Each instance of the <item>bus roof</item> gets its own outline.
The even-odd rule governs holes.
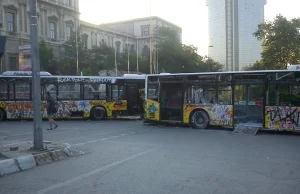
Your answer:
[[[145,79],[147,75],[145,74],[125,74],[124,73],[123,78],[130,79]]]
[[[2,74],[4,76],[32,76],[32,71],[7,71]],[[41,71],[39,75],[42,76],[51,76],[51,74],[49,72]]]
[[[294,65],[292,65],[297,67],[294,67],[290,68],[287,70],[264,70],[246,71],[236,71],[218,72],[205,72],[187,73],[172,73],[154,74],[146,75],[150,77],[161,76],[182,76],[187,75],[185,76],[192,75],[207,75],[224,74],[248,74],[265,73],[285,73],[296,72],[300,71],[300,65]]]
[[[81,82],[85,80],[89,80],[90,82],[99,83],[116,83],[117,80],[123,80],[127,79],[136,80],[144,80],[146,79],[146,75],[128,75],[121,77],[101,76],[72,76],[56,75],[52,75],[48,76],[47,74],[42,74],[45,75],[41,77],[44,79],[57,79],[57,82],[61,82],[59,83],[66,82]],[[30,77],[28,72],[26,75],[21,74],[10,74],[6,73],[5,75],[0,75],[0,78],[26,78],[31,79],[31,75]]]

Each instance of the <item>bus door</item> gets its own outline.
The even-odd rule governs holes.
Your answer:
[[[183,121],[183,87],[182,83],[161,83],[160,96],[161,107],[160,110],[161,120]]]
[[[139,114],[140,110],[139,103],[140,102],[139,95],[139,91],[138,84],[127,84],[126,87],[126,92],[127,106],[128,114],[131,115],[135,115]]]
[[[263,84],[241,84],[235,86],[234,105],[234,116],[235,124],[246,123],[250,123],[263,124],[264,112],[263,110],[264,86]]]

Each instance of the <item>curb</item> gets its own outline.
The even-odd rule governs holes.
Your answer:
[[[29,155],[20,156],[15,159],[15,161],[18,166],[21,172],[22,171],[26,170],[36,167],[36,163],[35,159],[33,155],[27,154]]]
[[[48,151],[44,153],[35,154],[31,154],[19,156],[15,158],[0,160],[0,177],[10,174],[23,171],[34,168],[34,167],[43,165],[68,159],[68,158],[85,154],[84,152],[80,151],[68,144],[66,144],[67,146],[66,148],[57,150],[49,151]]]
[[[14,173],[19,171],[19,167],[16,164],[15,159],[5,159],[7,160],[0,161],[0,176],[2,176],[8,174]]]

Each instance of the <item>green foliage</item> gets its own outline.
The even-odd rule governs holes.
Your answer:
[[[91,69],[92,75],[97,75],[99,71],[104,70],[112,70],[116,67],[114,66],[115,62],[114,53],[115,53],[113,48],[105,46],[106,45],[101,45],[100,47],[98,46],[93,47],[92,49],[88,51],[88,57],[89,55],[88,64],[89,66],[87,67]]]
[[[168,27],[160,27],[162,28],[157,28],[153,36],[153,42],[157,44],[158,62],[159,72],[164,72],[164,71],[172,73],[185,72],[197,72],[220,71],[222,70],[223,66],[212,59],[200,56],[197,52],[197,48],[191,45],[185,45],[181,43],[181,38],[176,30]],[[87,49],[87,41],[85,35],[77,36],[78,50],[78,65],[79,70],[78,75],[81,71],[85,75],[98,75],[98,72],[102,70],[115,70],[115,49],[104,45],[96,46],[91,49]],[[64,59],[59,62],[59,68],[57,72],[62,75],[77,75],[76,40],[76,34],[72,32],[70,39],[64,43]],[[116,55],[117,65],[119,71],[128,71],[128,52],[125,50],[124,52]],[[139,72],[146,73],[150,73],[150,57],[138,56]],[[129,51],[129,71],[137,71],[137,56],[135,51]],[[156,59],[153,56],[153,66],[155,66]]]
[[[88,61],[89,63],[90,55],[90,54],[87,47],[87,41],[85,36],[83,35],[79,35],[79,30],[77,30],[78,35],[77,36],[78,55],[78,59],[79,69],[86,68],[90,67],[89,66]],[[64,48],[64,55],[65,53],[64,59],[69,65],[72,64],[74,64],[73,68],[75,67],[77,72],[77,65],[76,67],[77,61],[76,42],[76,32],[72,32],[70,37],[69,40],[66,41],[63,46]],[[72,70],[72,74],[69,75],[73,75],[73,71]]]
[[[246,67],[245,70],[257,70],[266,69],[270,70],[275,69],[287,69],[288,64],[295,64],[300,62],[300,18],[295,18],[291,20],[287,20],[286,18],[281,15],[277,15],[273,21],[266,22],[258,26],[258,30],[253,34],[257,39],[262,41],[263,50],[261,54],[263,60],[256,62],[252,67]]]
[[[43,39],[39,44],[39,57],[40,61],[41,71],[46,71],[52,74],[58,74],[58,63],[54,59],[53,49],[47,45],[47,44]]]
[[[249,66],[245,66],[242,70],[244,71],[248,71],[261,70],[267,70],[268,64],[263,60],[258,60],[260,61],[256,61],[253,65]]]
[[[197,72],[220,71],[223,69],[223,65],[216,62],[210,58],[205,58],[201,56],[197,53],[197,48],[192,45],[185,45],[181,43],[179,35],[177,31],[167,27],[161,27],[158,31],[157,37],[161,37],[158,43],[159,63],[159,72],[164,71],[171,73],[180,73]]]

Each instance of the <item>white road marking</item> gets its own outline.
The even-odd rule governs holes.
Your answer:
[[[122,137],[129,135],[131,135],[148,131],[150,130],[141,130],[139,131],[131,132],[126,134],[124,133],[121,134],[117,136],[113,136],[104,138],[97,139],[85,142],[75,144],[71,144],[75,146],[76,146],[88,144],[111,139]],[[18,142],[2,145],[0,145],[0,147],[4,147],[16,145],[21,144],[27,144],[32,138],[31,136],[30,138],[26,138],[14,140],[7,140],[14,142],[12,141],[24,140],[28,139],[28,141],[22,142]],[[91,135],[87,135],[87,136],[73,138],[60,140],[57,142],[63,142],[68,141],[81,139],[89,137]],[[59,131],[55,132],[51,131],[52,132],[47,133],[47,137],[50,136],[58,134],[70,132],[71,131]],[[126,131],[128,129],[123,129],[125,130],[118,131],[114,131],[106,133],[93,135],[93,136],[106,135],[111,133],[120,132]],[[31,131],[30,133],[18,134],[17,134],[13,136],[18,136],[28,134],[33,134]],[[9,137],[14,137],[12,136],[6,136]],[[1,135],[0,137],[1,139]]]
[[[75,144],[71,144],[74,146],[78,146],[87,144],[94,143],[101,141],[112,139],[127,136],[125,135],[137,134],[135,133],[140,133],[148,131],[149,130],[140,130],[142,131],[135,132],[131,132],[127,134],[121,134],[117,136],[113,136],[104,138],[97,139],[85,142]]]
[[[27,144],[32,143],[28,141],[26,142],[18,142],[9,144],[1,145],[0,146],[0,147],[4,147],[16,145],[22,144],[26,144],[29,143]]]
[[[141,152],[130,157],[124,159],[104,166],[95,170],[91,171],[87,173],[73,178],[60,183],[56,184],[44,189],[40,190],[32,194],[44,194],[49,192],[60,188],[72,183],[86,178],[92,175],[99,173],[115,166],[117,166],[124,163],[128,161],[136,158],[146,154],[155,150],[159,149],[161,147],[156,147],[143,152]]]
[[[0,136],[0,138],[5,138],[10,137],[21,136],[26,135],[33,134],[33,132],[29,132],[29,133],[18,134],[6,136]]]

